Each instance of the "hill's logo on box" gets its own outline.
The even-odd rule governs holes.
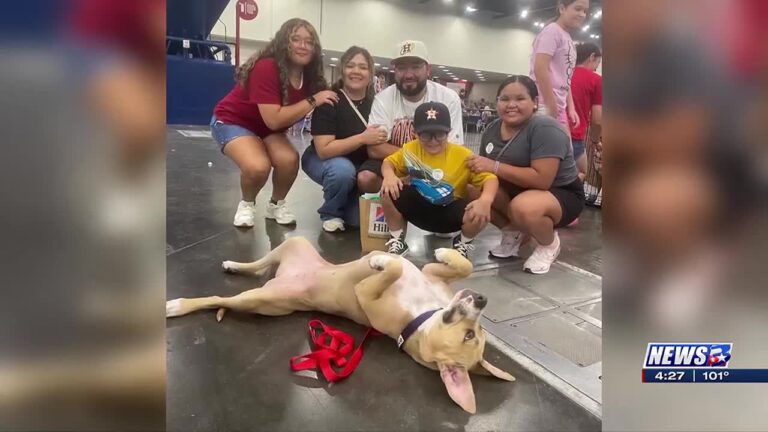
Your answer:
[[[378,203],[371,203],[370,208],[370,214],[368,228],[368,233],[374,235],[388,234],[389,230],[385,220],[384,213],[382,206]]]
[[[643,368],[649,369],[656,368],[728,368],[728,363],[731,358],[732,343],[649,343],[647,349]]]

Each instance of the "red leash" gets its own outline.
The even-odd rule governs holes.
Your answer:
[[[327,325],[316,319],[309,322],[309,330],[314,346],[313,352],[291,358],[290,363],[292,371],[298,371],[318,368],[328,382],[335,382],[346,378],[355,370],[363,356],[363,345],[369,335],[383,335],[372,327],[368,329],[358,347],[353,352],[354,340],[351,335]],[[342,370],[338,372],[332,367],[331,363]],[[351,357],[347,357],[351,352]]]

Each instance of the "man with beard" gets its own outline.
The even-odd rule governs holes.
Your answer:
[[[388,143],[368,147],[369,159],[360,166],[357,175],[358,191],[365,193],[380,192],[382,181],[381,167],[383,159],[401,148],[403,144],[416,139],[416,135],[413,125],[414,112],[419,105],[426,102],[441,102],[449,108],[452,128],[448,136],[448,141],[455,144],[463,144],[462,116],[461,101],[458,94],[453,90],[427,79],[432,75],[426,47],[422,41],[407,40],[399,43],[392,63],[395,77],[395,85],[388,87],[377,94],[374,100],[369,120],[369,125],[379,125],[387,130]]]

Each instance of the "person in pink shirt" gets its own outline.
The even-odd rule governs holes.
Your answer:
[[[576,52],[574,44],[569,32],[576,30],[582,26],[586,18],[590,0],[558,0],[557,10],[559,15],[551,22],[544,27],[534,40],[530,64],[530,76],[536,82],[539,93],[539,104],[540,110],[556,119],[569,130],[571,126],[577,127],[579,123],[579,117],[574,107],[570,89],[571,80],[576,64]]]

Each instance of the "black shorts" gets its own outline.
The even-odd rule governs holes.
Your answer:
[[[432,204],[422,197],[416,189],[409,185],[404,185],[399,197],[394,203],[395,207],[403,216],[405,220],[426,231],[437,233],[452,233],[461,230],[465,209],[468,203],[466,199],[458,199],[445,206],[441,206]]]
[[[370,171],[374,173],[379,177],[383,177],[381,169],[382,169],[383,160],[373,159],[368,159],[358,166],[357,171],[358,173],[362,171]]]
[[[561,220],[555,225],[555,229],[566,226],[578,218],[585,206],[585,202],[584,187],[582,181],[578,179],[569,184],[564,186],[552,187],[549,191],[557,200],[561,206],[562,214]],[[505,181],[501,181],[501,187],[513,198],[526,190]]]

